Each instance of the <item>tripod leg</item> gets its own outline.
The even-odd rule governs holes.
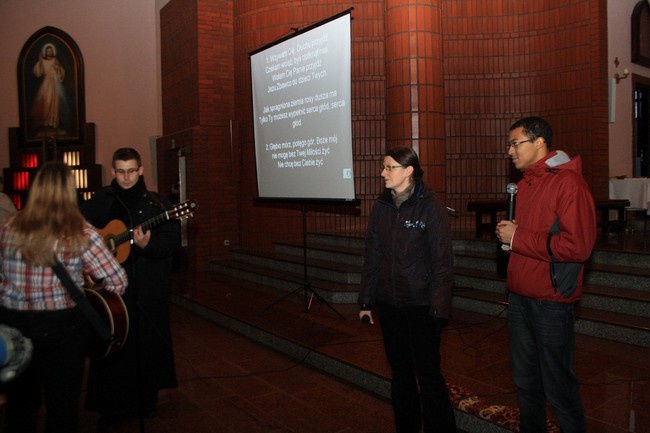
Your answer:
[[[260,315],[267,311],[267,310],[288,298],[290,296],[297,293],[299,291],[303,289],[304,285],[301,285],[295,289],[285,294],[270,304],[266,306],[256,314],[256,316]]]
[[[324,304],[329,308],[342,319],[345,320],[345,317],[333,306],[312,288],[311,285],[306,286],[311,293],[311,295],[309,303],[309,307],[311,307],[312,301],[314,297],[320,302]]]

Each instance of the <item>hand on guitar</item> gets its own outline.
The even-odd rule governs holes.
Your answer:
[[[151,231],[149,230],[143,233],[142,227],[138,225],[133,231],[133,240],[135,245],[143,249],[147,246],[151,238]]]
[[[132,230],[128,230],[125,224],[118,219],[110,221],[103,229],[99,229],[100,234],[102,235],[120,263],[124,263],[130,253],[130,248],[131,242],[139,247],[143,249],[147,246],[151,237],[150,229],[169,220],[192,217],[194,212],[197,208],[197,203],[191,200],[176,205],[170,210],[164,212],[144,222],[139,226]]]

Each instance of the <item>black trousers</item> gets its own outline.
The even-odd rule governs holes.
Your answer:
[[[5,433],[36,433],[39,408],[44,395],[46,408],[45,433],[74,433],[78,430],[80,397],[87,344],[88,323],[79,308],[70,310],[39,312],[28,312],[0,309],[0,321],[19,330],[32,341],[34,349],[30,366],[19,376],[6,385],[7,399],[5,422]]]
[[[440,432],[455,433],[456,429],[454,414],[445,380],[440,371],[440,340],[443,320],[431,318],[428,306],[398,308],[380,303],[379,318],[384,340],[386,354],[392,371],[391,390],[391,397],[397,433],[417,433],[423,430],[426,433]]]

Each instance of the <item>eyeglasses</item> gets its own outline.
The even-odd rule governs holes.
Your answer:
[[[527,142],[531,142],[533,141],[529,139],[527,140],[519,141],[513,140],[509,142],[506,143],[506,152],[508,152],[512,146],[515,149],[517,149],[519,145]]]
[[[131,168],[129,169],[116,169],[114,170],[116,174],[122,175],[122,176],[126,174],[131,175],[137,172],[138,172],[139,168]]]
[[[381,165],[380,168],[380,172],[382,172],[385,170],[389,172],[390,172],[394,169],[400,168],[404,168],[406,166],[402,165]]]

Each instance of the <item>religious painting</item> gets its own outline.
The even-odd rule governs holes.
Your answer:
[[[83,141],[83,128],[85,117],[83,82],[83,61],[78,47],[72,38],[61,30],[51,27],[45,27],[33,34],[24,45],[19,58],[18,69],[18,78],[20,98],[20,121],[23,145],[38,144],[51,140],[63,145],[68,142],[77,144]]]

